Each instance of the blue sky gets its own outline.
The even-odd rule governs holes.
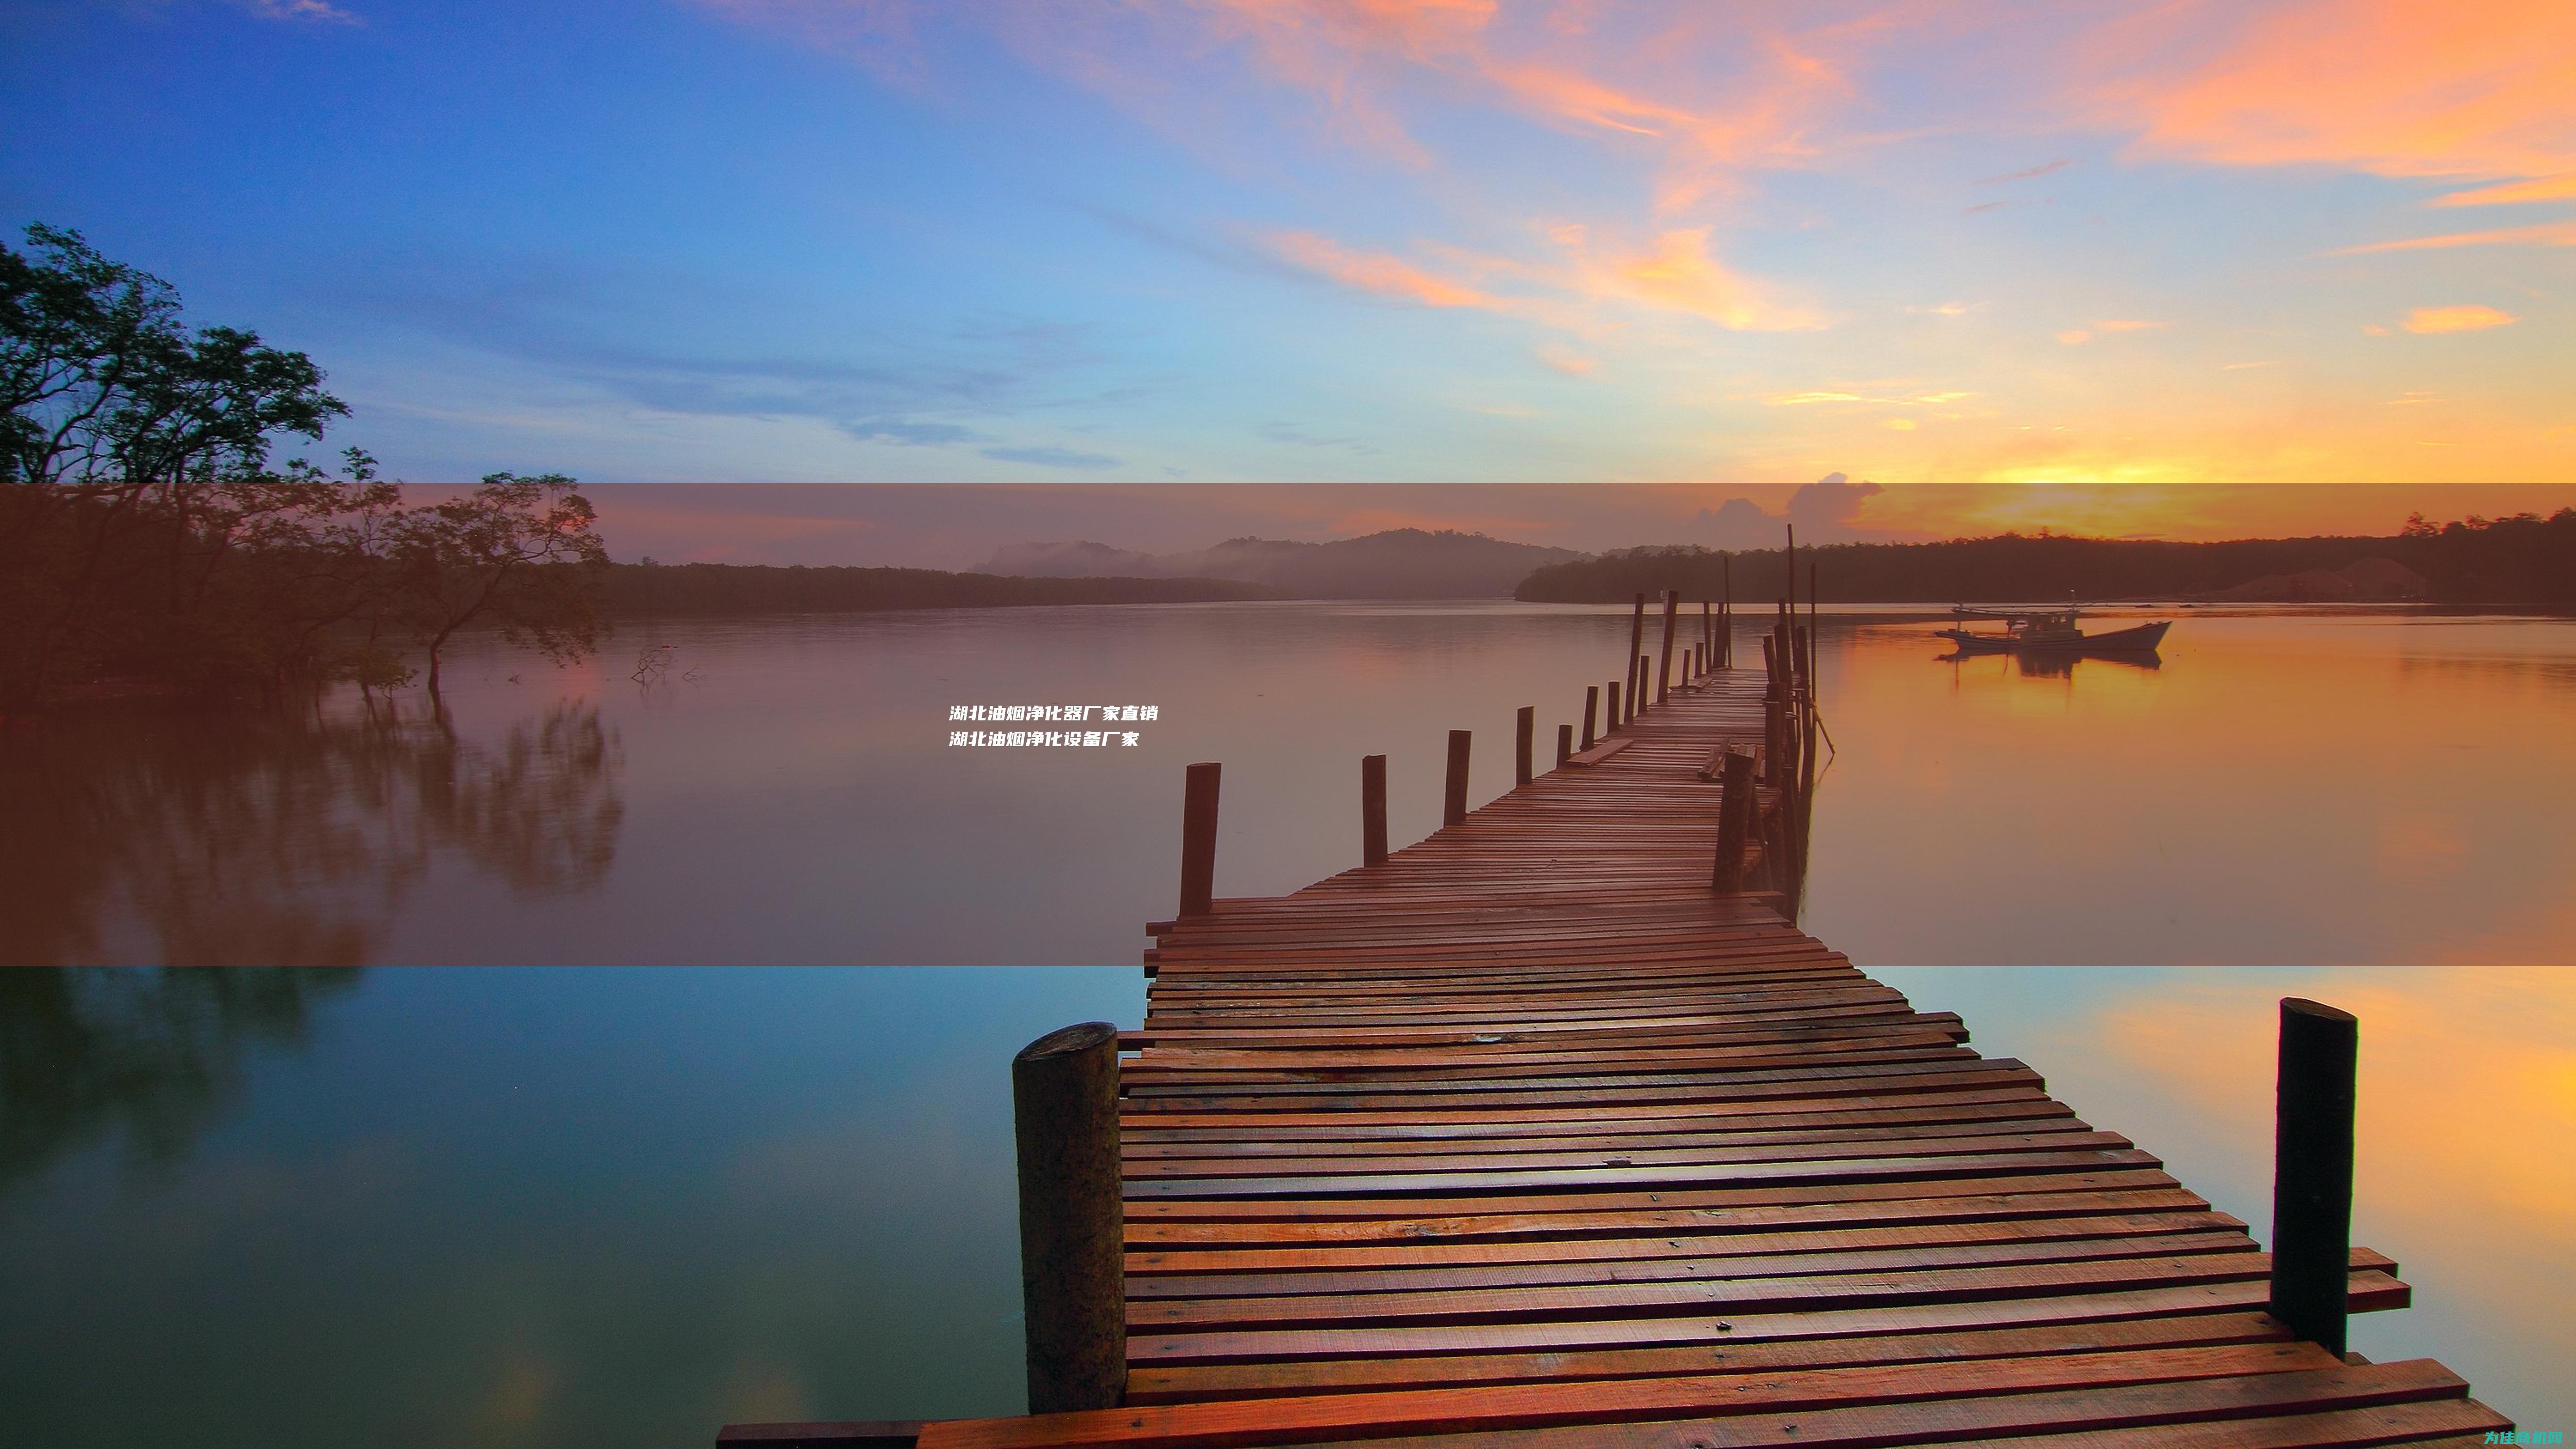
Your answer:
[[[2564,480],[2575,476],[2576,24],[2551,6],[2343,0],[2238,5],[1687,7],[1431,0],[1003,0],[917,8],[892,0],[648,0],[628,5],[396,5],[364,0],[0,0],[15,60],[0,83],[0,222],[53,221],[177,282],[199,320],[245,323],[317,357],[357,416],[336,432],[415,480],[556,467],[593,480],[1429,480],[2192,479]]]

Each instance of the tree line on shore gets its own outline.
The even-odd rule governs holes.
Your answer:
[[[2200,543],[2015,534],[1938,542],[1833,544],[1798,549],[1797,593],[1807,595],[1810,564],[1821,599],[1834,602],[2021,602],[2185,597],[2218,593],[2255,577],[2341,568],[2365,557],[2388,557],[2424,576],[2430,600],[2474,604],[2576,605],[2576,508],[2548,516],[2476,517],[2435,525],[2416,515],[2399,535],[2236,540]],[[1727,588],[1739,602],[1766,602],[1787,593],[1786,549],[1722,552],[1693,547],[1646,547],[1538,569],[1522,582],[1513,597],[1527,602],[1617,602],[1674,588],[1690,599],[1718,599]]]
[[[336,473],[298,458],[271,464],[279,438],[318,440],[347,409],[306,354],[267,346],[254,331],[182,325],[177,291],[160,278],[102,256],[75,231],[28,226],[24,253],[0,243],[0,714],[99,689],[279,699],[292,687],[344,680],[395,687],[416,676],[405,652],[424,658],[435,691],[442,649],[461,628],[487,625],[559,659],[589,652],[598,634],[597,577],[607,564],[592,507],[562,474],[493,474],[462,495],[410,506],[361,450],[346,450]]]

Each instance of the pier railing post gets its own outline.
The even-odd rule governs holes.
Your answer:
[[[1763,705],[1764,738],[1763,771],[1767,782],[1776,787],[1783,784],[1785,698],[1787,689],[1776,634],[1767,634],[1762,637],[1766,678]]]
[[[1745,852],[1754,806],[1754,774],[1752,757],[1746,752],[1730,747],[1725,752],[1720,766],[1721,790],[1718,837],[1711,879],[1712,887],[1720,893],[1732,894],[1742,891]]]
[[[1606,685],[1607,693],[1607,731],[1619,729],[1623,723],[1621,715],[1621,682],[1611,681]]]
[[[1642,675],[1644,614],[1646,596],[1641,592],[1635,595],[1631,632],[1624,669],[1626,689],[1627,715],[1615,719],[1613,723],[1624,723],[1637,713],[1645,681]]]
[[[1444,787],[1443,828],[1462,824],[1466,811],[1471,731],[1451,730],[1448,736],[1447,766]]]
[[[1040,1413],[1117,1407],[1126,1392],[1126,1368],[1123,1217],[1118,1109],[1118,1032],[1110,1022],[1092,1022],[1053,1031],[1024,1048],[1012,1061],[1029,1412]]]
[[[1221,765],[1217,763],[1195,763],[1186,767],[1180,913],[1183,917],[1208,914],[1213,908],[1213,868],[1218,820]]]
[[[1582,724],[1580,748],[1588,750],[1596,743],[1596,722],[1601,692],[1599,686],[1587,686]]]
[[[1386,805],[1386,756],[1370,755],[1362,759],[1362,795],[1363,853],[1364,865],[1381,865],[1388,857],[1388,839]]]
[[[1679,591],[1668,589],[1663,592],[1662,629],[1656,676],[1655,703],[1660,706],[1667,701],[1671,685],[1672,665]]]
[[[1529,784],[1533,777],[1533,762],[1535,719],[1534,706],[1524,706],[1517,711],[1516,722],[1515,767],[1515,787]]]
[[[2269,1312],[2298,1336],[2340,1356],[2346,1352],[2347,1296],[2355,1134],[2357,1019],[2346,1012],[2303,998],[2281,1000],[2276,1100],[2276,1168]]]
[[[1564,767],[1574,751],[1574,726],[1570,723],[1560,723],[1557,729],[1557,739],[1555,763],[1557,767]]]

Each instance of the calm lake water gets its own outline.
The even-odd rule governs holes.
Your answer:
[[[1511,711],[1535,703],[1545,739],[1618,664],[1625,617],[1543,607],[1293,604],[709,621],[627,630],[609,656],[569,673],[493,650],[454,664],[449,719],[339,700],[300,722],[104,718],[0,739],[0,961],[309,961],[313,969],[239,974],[60,971],[0,973],[0,1444],[704,1446],[727,1419],[937,1416],[1017,1410],[1019,1373],[1006,1062],[1019,1044],[1069,1020],[1141,1018],[1140,924],[1173,908],[1182,765],[1226,762],[1219,893],[1281,892],[1357,861],[1356,757],[1388,753],[1395,838],[1433,826],[1445,730],[1474,729],[1478,801],[1508,784]],[[1931,1009],[1961,1010],[1984,1052],[2026,1058],[2089,1120],[2134,1137],[2217,1204],[2267,1232],[2272,1001],[2313,994],[2363,1017],[2359,1239],[2400,1259],[2418,1306],[2356,1320],[2355,1346],[2375,1358],[2438,1355],[2528,1428],[2576,1428],[2576,972],[2576,826],[2576,624],[2557,619],[2187,611],[2153,671],[2095,659],[2043,676],[1996,658],[1945,664],[1925,618],[1827,617],[1823,712],[1838,749],[1818,797],[1808,927]],[[1135,749],[949,749],[950,704],[1155,704]],[[1043,969],[443,972],[380,962],[983,963]],[[664,644],[652,683],[627,678],[640,648]]]

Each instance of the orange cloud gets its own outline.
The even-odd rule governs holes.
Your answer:
[[[2233,165],[2326,164],[2397,176],[2559,176],[2576,170],[2576,130],[2570,130],[2567,97],[2576,93],[2576,9],[2558,0],[2315,0],[2252,22],[2224,55],[2171,83],[2136,88],[2148,124],[2138,150]],[[2206,23],[2209,11],[2186,5],[2167,12],[2187,24]]]
[[[1440,308],[1471,308],[1518,316],[1573,331],[1588,328],[1584,310],[1573,303],[1635,304],[1703,319],[1733,330],[1766,331],[1807,329],[1824,325],[1812,312],[1773,300],[1764,288],[1735,274],[1707,252],[1708,228],[1664,232],[1648,252],[1609,255],[1592,249],[1587,228],[1560,225],[1550,236],[1574,254],[1568,267],[1535,266],[1449,248],[1432,248],[1443,261],[1470,273],[1507,276],[1526,288],[1556,293],[1559,297],[1499,294],[1433,272],[1390,254],[1355,252],[1320,234],[1301,230],[1272,233],[1266,240],[1280,257],[1311,272],[1356,289]],[[1593,358],[1561,350],[1539,356],[1562,371],[1581,373],[1598,364]]]
[[[2576,173],[2519,182],[2507,183],[2451,193],[2430,200],[2425,204],[2436,207],[2452,207],[2526,203],[2576,199]]]
[[[2415,308],[2402,325],[2409,333],[2434,334],[2483,330],[2513,324],[2521,319],[2497,309],[2480,305]]]
[[[2521,227],[2423,237],[2340,248],[2328,255],[2349,255],[2407,250],[2436,249],[2483,245],[2519,245],[2576,246],[2576,219]]]
[[[1701,122],[1689,112],[1631,95],[1586,76],[1549,67],[1488,61],[1481,67],[1481,73],[1531,109],[1562,119],[1642,136],[1659,137],[1695,130]]]
[[[1466,307],[1497,311],[1510,310],[1504,299],[1439,278],[1400,259],[1384,253],[1352,253],[1330,239],[1312,232],[1293,231],[1273,234],[1268,240],[1284,259],[1349,287],[1382,295],[1402,297],[1435,308]]]
[[[1597,292],[1630,297],[1656,307],[1696,315],[1733,330],[1806,330],[1824,325],[1814,313],[1772,301],[1758,289],[1707,254],[1709,228],[1667,231],[1659,236],[1651,252],[1584,263],[1585,281]]]

